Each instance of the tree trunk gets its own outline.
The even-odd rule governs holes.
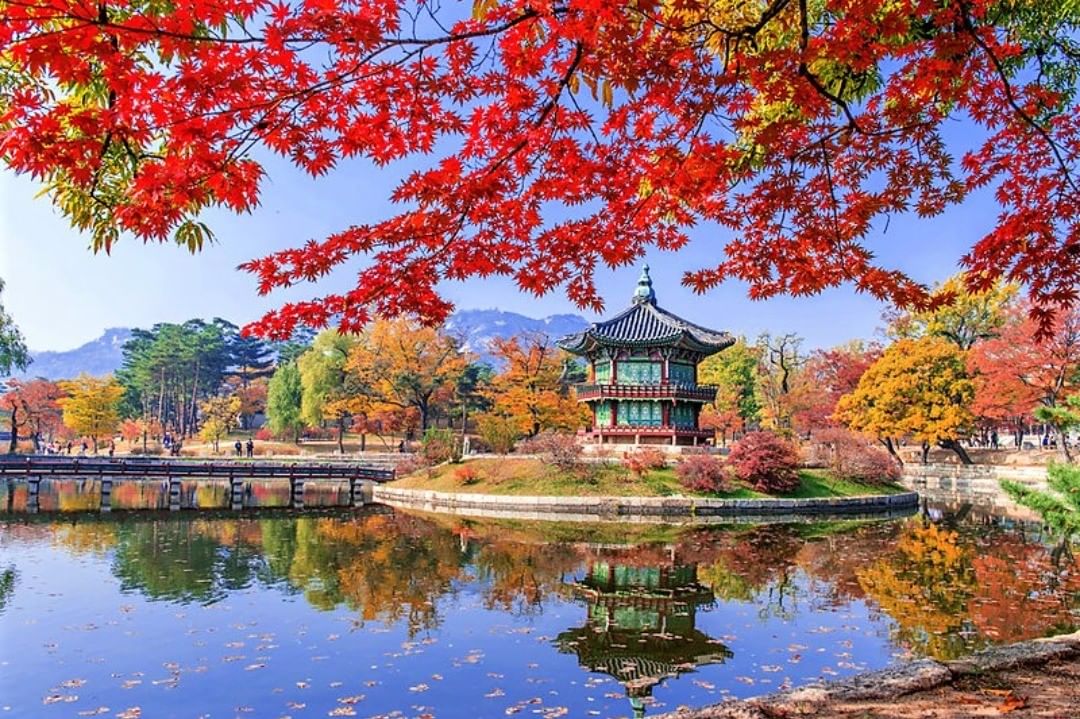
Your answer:
[[[343,416],[338,418],[338,446],[339,454],[344,455],[345,453],[343,440],[345,429],[345,417]]]
[[[939,446],[945,449],[950,449],[956,453],[962,464],[967,465],[973,464],[973,462],[968,454],[966,450],[958,440],[952,439],[939,442]]]
[[[892,457],[902,466],[905,464],[896,450],[893,442],[891,438],[886,437],[880,440]]]
[[[12,406],[10,419],[11,425],[11,434],[8,452],[10,454],[15,454],[17,451],[18,431],[17,416],[17,408],[13,402]]]
[[[1063,461],[1067,464],[1071,464],[1073,459],[1068,447],[1065,432],[1059,432],[1059,443]]]

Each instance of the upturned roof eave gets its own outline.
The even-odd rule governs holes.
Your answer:
[[[681,330],[668,337],[640,339],[624,339],[607,337],[590,329],[578,334],[566,337],[556,341],[559,347],[575,355],[584,356],[605,348],[615,348],[622,349],[648,347],[674,347],[692,351],[708,356],[723,350],[735,343],[735,338],[726,334],[721,342],[700,341],[688,330]]]

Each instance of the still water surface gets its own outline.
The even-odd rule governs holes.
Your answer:
[[[943,518],[726,528],[557,524],[471,520],[373,509],[221,513],[0,516],[0,717],[445,717],[611,717],[650,714],[864,671],[920,656],[951,658],[995,643],[1072,630],[1080,620],[1080,577],[1073,565],[1056,563],[1033,531]]]

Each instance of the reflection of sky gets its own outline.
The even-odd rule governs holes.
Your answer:
[[[32,349],[68,349],[98,336],[108,326],[148,327],[156,322],[221,316],[241,324],[279,303],[348,288],[358,265],[355,260],[314,288],[301,287],[279,292],[269,299],[256,297],[254,280],[234,268],[248,259],[325,236],[352,225],[386,219],[394,209],[385,199],[389,189],[410,169],[423,166],[423,160],[379,170],[359,160],[345,161],[327,177],[314,181],[279,158],[269,158],[260,208],[240,218],[218,210],[206,215],[220,242],[195,257],[174,246],[145,246],[122,240],[110,256],[93,256],[85,249],[88,243],[55,214],[47,198],[33,199],[38,189],[30,180],[0,170],[0,275],[7,283],[3,302],[23,328]],[[730,231],[704,224],[691,231],[692,243],[676,255],[654,252],[649,255],[660,303],[691,320],[753,336],[762,331],[802,333],[811,346],[828,346],[858,337],[870,337],[879,323],[880,304],[845,287],[811,298],[785,298],[750,303],[741,284],[735,282],[699,298],[678,284],[682,271],[715,265]],[[959,256],[991,227],[998,210],[989,187],[937,218],[896,217],[876,228],[867,243],[886,266],[900,268],[927,283],[941,280],[956,270]],[[520,293],[511,280],[496,279],[443,283],[447,297],[463,308],[500,308],[534,316],[579,311],[559,293],[537,299]],[[596,280],[610,312],[623,308],[633,289],[638,269],[626,266],[615,271],[599,268]],[[970,122],[954,122],[946,134],[958,156],[980,136]]]
[[[575,655],[560,652],[552,641],[559,632],[586,624],[586,602],[548,595],[540,611],[524,616],[484,608],[485,581],[459,581],[454,591],[435,600],[440,626],[409,639],[404,621],[388,627],[375,620],[352,632],[355,613],[343,608],[320,612],[298,595],[255,584],[209,606],[150,601],[137,592],[122,593],[111,569],[114,555],[53,551],[45,539],[10,541],[2,553],[20,572],[10,608],[0,618],[0,704],[12,707],[6,717],[61,717],[107,705],[110,715],[138,705],[146,717],[234,716],[327,716],[343,698],[365,695],[355,706],[358,717],[401,711],[412,717],[428,711],[443,718],[497,716],[518,707],[522,716],[535,716],[533,709],[567,707],[571,716],[625,716],[631,711],[621,686],[607,676],[583,671]],[[761,614],[765,594],[755,603],[730,602],[697,611],[696,628],[732,649],[732,659],[661,683],[652,692],[658,709],[710,703],[726,696],[750,696],[776,690],[786,680],[798,685],[834,670],[839,674],[886,665],[892,656],[885,621],[871,618],[862,603],[833,608],[815,600],[813,585],[800,572],[793,573],[794,613],[786,619]],[[79,697],[73,702],[41,703],[52,694]],[[85,679],[83,686],[62,688],[60,683]],[[287,702],[304,703],[305,709],[290,708]]]

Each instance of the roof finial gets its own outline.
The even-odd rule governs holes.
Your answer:
[[[652,286],[652,281],[649,272],[649,266],[647,263],[643,265],[641,274],[638,280],[637,287],[633,296],[633,302],[636,304],[644,303],[655,304],[656,300],[656,296]]]

